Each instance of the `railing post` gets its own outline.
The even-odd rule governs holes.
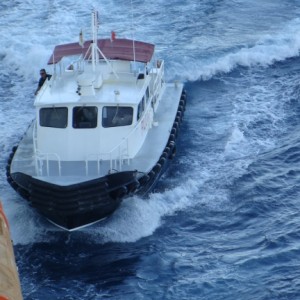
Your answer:
[[[122,168],[121,161],[121,146],[119,146],[119,170],[120,172]]]
[[[112,153],[110,153],[110,170],[112,170]]]
[[[49,176],[49,164],[48,153],[46,156],[46,166],[47,172],[47,176]]]
[[[61,176],[61,162],[59,158],[58,162],[59,174],[59,176]]]
[[[100,163],[101,157],[100,159],[98,154],[97,156],[97,173],[99,176],[100,172]]]
[[[86,176],[88,176],[88,159],[86,159],[85,162]]]

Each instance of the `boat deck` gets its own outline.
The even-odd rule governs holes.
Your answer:
[[[80,75],[78,72],[64,72],[63,76],[53,77],[48,83],[48,80],[37,96],[35,102],[35,106],[54,105],[65,105],[77,103],[79,104],[83,101],[89,103],[98,103],[115,104],[117,99],[118,104],[129,104],[140,102],[142,90],[145,85],[145,79],[138,79],[138,75],[132,72],[118,72],[115,76],[106,65],[100,64],[98,67],[98,72],[95,77],[90,69]],[[77,82],[78,78],[82,75],[85,81],[94,82],[95,87],[85,91],[81,97],[77,92],[78,86]],[[105,74],[103,79],[99,79],[100,74]],[[116,90],[119,94],[116,100]],[[96,82],[103,80],[101,84]]]

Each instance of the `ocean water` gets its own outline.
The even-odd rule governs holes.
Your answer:
[[[71,299],[300,299],[300,123],[299,81],[300,73],[300,2],[295,0],[244,0],[130,1],[97,1],[87,0],[83,3],[69,0],[13,0],[0,2],[0,196],[9,220],[24,298],[28,300]],[[133,37],[156,44],[157,55],[165,59],[167,79],[184,81],[188,96],[188,105],[177,145],[177,156],[153,193],[146,200],[135,197],[126,200],[115,214],[104,221],[82,230],[70,233],[59,230],[34,211],[6,183],[5,167],[11,148],[17,144],[35,114],[33,106],[33,95],[38,79],[40,69],[45,66],[55,44],[77,41],[81,28],[87,31],[90,23],[90,14],[93,7],[99,10],[101,24],[99,37],[108,37],[113,29],[118,37]]]

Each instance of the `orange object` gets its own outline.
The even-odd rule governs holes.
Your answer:
[[[113,30],[111,33],[111,40],[112,42],[115,41],[116,37],[116,34]]]
[[[0,201],[0,213],[6,224],[8,228],[9,226],[9,224],[5,214],[4,213],[2,204]],[[1,300],[1,297],[0,299]]]
[[[10,236],[9,227],[8,221],[3,210],[3,208],[0,201],[0,300],[22,300],[23,298],[21,292],[19,277],[16,264],[15,259],[13,248]]]

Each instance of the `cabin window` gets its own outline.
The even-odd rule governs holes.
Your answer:
[[[137,120],[139,120],[141,117],[144,111],[146,106],[145,102],[145,98],[143,97],[138,106],[137,116]]]
[[[41,108],[39,112],[39,116],[40,126],[44,127],[61,128],[66,128],[68,123],[68,109],[65,107],[52,107],[50,108]]]
[[[97,122],[98,108],[94,106],[79,106],[73,108],[73,120],[72,125],[73,123],[73,128],[78,129],[83,129],[96,128],[97,126]]]
[[[103,106],[102,117],[102,126],[106,128],[110,127],[127,126],[132,124],[133,118],[133,108],[131,107],[111,106],[105,106],[104,108]]]
[[[150,97],[149,87],[147,87],[146,92],[145,96],[146,94],[146,97],[147,103]]]

